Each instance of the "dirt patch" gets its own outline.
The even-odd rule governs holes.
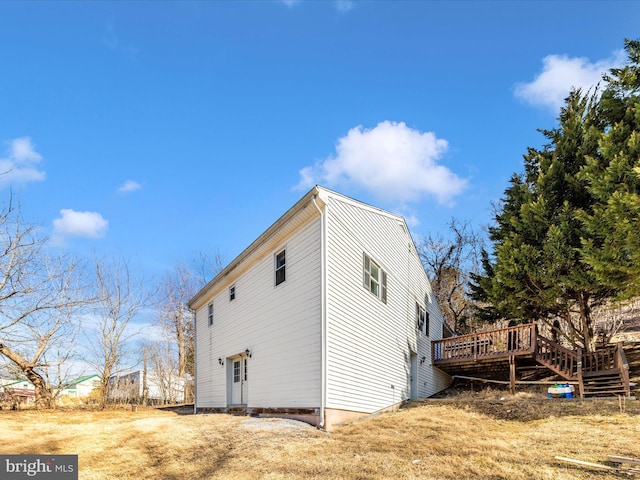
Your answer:
[[[255,418],[251,417],[243,420],[238,427],[247,429],[268,431],[281,433],[300,432],[315,432],[318,430],[311,425],[303,422],[289,419],[273,418]]]

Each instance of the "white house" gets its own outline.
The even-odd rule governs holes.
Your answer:
[[[4,404],[14,407],[18,405],[29,405],[35,403],[35,387],[29,380],[4,379],[0,379],[0,405]]]
[[[431,364],[431,341],[442,338],[443,318],[404,218],[317,186],[312,189],[190,300],[189,305],[196,313],[196,412],[239,412],[253,415],[297,418],[327,429],[333,425],[398,406],[409,398],[428,397],[447,387],[452,379]]]
[[[89,397],[93,390],[100,387],[101,381],[101,377],[96,374],[92,374],[88,375],[82,376],[71,381],[59,392],[59,397],[66,396],[75,399],[81,399]]]
[[[160,375],[155,372],[146,372],[142,369],[125,374],[119,375],[115,375],[109,378],[110,390],[109,397],[109,401],[123,402],[127,403],[145,401],[149,401],[153,403],[180,403],[184,402],[185,396],[185,379],[177,377],[176,375]]]

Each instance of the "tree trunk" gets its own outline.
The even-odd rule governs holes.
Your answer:
[[[593,350],[592,340],[593,336],[593,329],[591,315],[590,297],[588,293],[584,293],[579,294],[580,318],[580,323],[584,340],[584,348],[587,353]]]
[[[50,387],[44,379],[38,372],[34,371],[34,365],[26,360],[18,353],[13,351],[4,345],[0,343],[0,353],[15,364],[35,387],[36,406],[40,407],[49,408],[54,408],[55,404],[52,392]]]
[[[177,332],[178,361],[178,378],[185,378],[186,370],[186,340],[183,328],[180,328]],[[181,321],[181,325],[183,324]]]

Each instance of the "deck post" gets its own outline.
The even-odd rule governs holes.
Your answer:
[[[619,341],[617,345],[616,356],[616,363],[620,371],[621,376],[625,391],[625,396],[629,397],[631,395],[630,386],[629,366],[624,349],[624,343]]]
[[[582,368],[582,362],[583,358],[582,349],[578,347],[577,352],[577,375],[579,384],[579,388],[580,400],[584,399],[584,386]]]
[[[537,350],[537,346],[538,328],[537,323],[533,323],[532,326],[531,338],[530,339],[531,343],[530,348],[532,353],[533,351],[534,355],[534,357]]]
[[[511,395],[515,395],[516,373],[516,366],[515,355],[514,357],[513,355],[509,357],[510,369],[510,393]]]

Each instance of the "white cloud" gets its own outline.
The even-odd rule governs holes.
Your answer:
[[[339,12],[344,13],[348,12],[355,8],[355,0],[334,0],[333,2],[336,8]],[[294,8],[295,7],[302,4],[303,0],[280,0],[282,4],[290,8]]]
[[[7,142],[8,143],[7,156],[0,159],[0,187],[13,183],[26,183],[34,181],[43,181],[46,177],[45,172],[37,168],[37,164],[42,160],[42,156],[35,150],[35,146],[29,137],[20,137]]]
[[[534,106],[541,106],[550,108],[555,112],[559,111],[572,88],[580,88],[585,91],[594,87],[601,81],[602,75],[612,68],[623,66],[626,57],[624,51],[620,50],[609,58],[591,63],[588,58],[580,57],[570,57],[566,55],[549,55],[544,58],[542,70],[532,82],[522,82],[515,85],[515,96]]]
[[[118,188],[118,192],[121,193],[128,193],[136,191],[142,188],[142,187],[138,182],[131,180],[127,180],[119,187]]]
[[[335,4],[338,11],[344,13],[351,11],[355,6],[355,5],[354,1],[350,0],[336,0]]]
[[[69,237],[80,237],[96,239],[104,237],[109,223],[98,212],[80,212],[69,209],[61,209],[61,218],[53,219],[54,233],[54,238],[59,239]]]
[[[352,186],[365,189],[379,198],[399,202],[416,201],[426,195],[432,195],[441,203],[447,203],[466,188],[467,181],[459,177],[445,166],[438,164],[438,161],[448,149],[448,142],[443,139],[438,139],[434,132],[423,132],[407,127],[404,122],[383,121],[371,129],[366,129],[361,126],[354,127],[336,143],[336,156],[331,156],[301,170],[298,188],[302,189],[309,188],[317,183],[333,186]]]
[[[107,22],[106,28],[104,34],[102,38],[102,42],[106,47],[115,52],[119,52],[131,57],[135,57],[138,52],[138,49],[129,44],[123,42],[117,32],[113,22]]]

